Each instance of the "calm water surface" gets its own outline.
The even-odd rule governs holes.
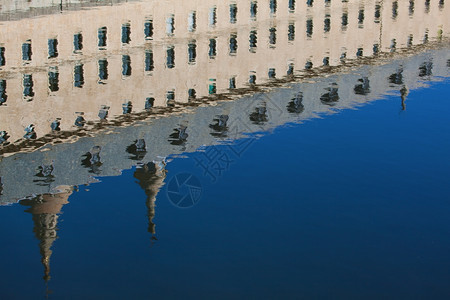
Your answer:
[[[267,298],[450,299],[450,121],[450,86],[449,5],[441,1],[273,1],[165,1],[163,6],[150,1],[42,2],[10,0],[0,5],[0,299],[197,298]]]

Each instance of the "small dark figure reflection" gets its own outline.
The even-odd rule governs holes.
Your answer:
[[[146,97],[145,105],[145,109],[148,110],[152,108],[153,106],[154,108],[154,103],[155,99],[152,97],[148,97],[147,99]]]
[[[295,97],[291,99],[287,106],[287,111],[290,113],[300,114],[301,113],[304,111],[304,106],[302,103],[303,99],[303,95],[302,92],[298,92],[295,96]]]
[[[52,122],[50,126],[53,132],[54,131],[58,131],[62,130],[60,128],[60,120],[62,119],[58,118]]]
[[[407,97],[409,93],[408,87],[404,86],[400,89],[401,99],[401,104],[403,112],[405,109],[406,111],[406,106],[405,102]]]
[[[249,116],[250,122],[251,120],[253,124],[261,125],[267,122],[268,120],[266,104],[264,103],[260,106],[258,106],[254,108],[254,110]]]
[[[209,125],[210,128],[214,130],[215,131],[210,133],[210,134],[215,137],[220,138],[226,137],[228,134],[228,128],[227,124],[229,117],[228,115],[217,115],[213,120],[215,123]]]
[[[126,150],[129,154],[133,154],[132,155],[128,157],[133,160],[138,160],[138,161],[142,160],[145,156],[147,152],[146,149],[146,144],[144,139],[137,139],[139,140],[135,140],[133,144],[129,145]]]
[[[419,77],[428,77],[432,75],[433,62],[429,61],[421,64],[419,68]]]
[[[100,168],[102,164],[100,156],[101,148],[100,146],[94,146],[90,151],[83,155],[83,161],[82,159],[81,165],[87,168],[88,168],[90,173],[99,174],[100,174],[101,170]]]
[[[127,102],[122,104],[123,114],[128,114],[132,112],[132,105],[131,101],[129,101]]]
[[[35,131],[35,128],[33,124],[31,124],[25,128],[25,132],[26,132],[23,138],[28,139],[36,139],[37,135]]]
[[[183,125],[179,125],[179,127],[174,129],[172,134],[170,134],[169,139],[170,144],[178,146],[182,146],[185,145],[186,141],[187,141],[188,135],[186,131],[187,130],[187,126]]]
[[[403,69],[401,68],[399,68],[396,73],[391,74],[389,77],[389,82],[392,84],[398,85],[402,85],[403,83],[403,77],[402,72],[403,74]]]
[[[144,190],[147,197],[146,201],[148,221],[148,231],[151,235],[151,240],[153,241],[157,240],[156,235],[155,224],[153,220],[155,215],[155,204],[158,194],[164,183],[167,171],[165,169],[165,161],[159,162],[151,162],[144,164],[139,164],[136,169],[134,176],[138,181],[139,186]]]
[[[51,183],[55,181],[53,173],[54,170],[53,163],[52,163],[48,165],[42,165],[37,168],[37,174],[34,176],[38,178],[33,180],[33,181],[36,185],[43,186],[50,186]]]
[[[368,95],[370,92],[370,83],[368,77],[364,77],[357,80],[361,83],[355,85],[354,90],[355,94],[360,95]]]
[[[334,84],[329,88],[326,89],[330,92],[323,94],[320,98],[321,102],[326,105],[332,106],[336,104],[339,100],[338,89],[337,84]]]

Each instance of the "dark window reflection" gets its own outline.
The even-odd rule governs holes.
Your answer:
[[[428,29],[426,29],[425,34],[423,40],[423,42],[424,44],[428,42],[429,38],[428,31]]]
[[[398,1],[394,1],[392,4],[392,18],[395,20],[397,18],[398,14]]]
[[[395,52],[396,50],[396,46],[397,44],[396,39],[392,39],[391,42],[390,48],[390,52]]]
[[[237,19],[237,4],[230,4],[230,23],[232,24],[236,23]]]
[[[24,74],[23,77],[23,94],[24,98],[28,101],[31,101],[34,96],[33,85],[33,79],[31,74]]]
[[[152,108],[153,106],[154,108],[154,103],[155,99],[152,97],[147,97],[145,103],[145,109],[148,110]]]
[[[375,23],[379,23],[381,15],[381,6],[380,4],[376,4],[375,6],[374,21]]]
[[[191,102],[189,101],[194,101],[196,98],[196,90],[191,88],[191,89],[188,90],[188,101]]]
[[[107,43],[107,29],[106,27],[102,27],[98,29],[98,47],[106,47]]]
[[[174,129],[172,134],[170,134],[169,139],[170,144],[178,146],[184,146],[187,141],[188,135],[186,131],[187,130],[187,126],[181,125],[179,125],[179,127]]]
[[[421,64],[419,68],[419,77],[422,77],[431,76],[432,74],[433,63],[430,61],[429,61]]]
[[[306,2],[308,7],[312,7],[313,6],[313,2],[315,1],[311,0],[307,0]]]
[[[287,74],[289,76],[293,76],[294,74],[294,64],[292,63],[290,63],[288,67]]]
[[[213,27],[214,26],[216,25],[217,19],[216,7],[212,7],[209,12],[209,25]]]
[[[236,89],[236,79],[237,78],[233,77],[229,79],[229,89]]]
[[[78,127],[82,127],[84,126],[86,122],[83,116],[79,115],[76,119],[74,125]]]
[[[251,32],[250,30],[249,41],[249,51],[253,53],[257,52],[256,51],[257,45],[257,32],[256,30],[252,30]]]
[[[342,14],[341,21],[341,25],[342,25],[341,27],[342,31],[345,31],[347,27],[348,23],[348,14],[349,13],[345,12]]]
[[[196,53],[196,44],[194,40],[188,44],[188,62],[191,64],[195,63],[197,54]]]
[[[329,66],[329,57],[324,57],[323,60],[323,66]]]
[[[60,128],[60,118],[58,118],[52,122],[50,126],[53,132],[54,131],[58,131],[62,130]]]
[[[48,42],[48,58],[56,58],[58,56],[58,52],[57,47],[58,43],[57,39],[49,39]]]
[[[270,3],[269,3],[271,14],[275,14],[277,9],[277,1],[275,0],[270,0]]]
[[[368,77],[364,77],[358,80],[359,83],[355,85],[354,90],[355,94],[360,95],[368,95],[370,92],[370,83]]]
[[[170,69],[174,68],[175,66],[175,55],[174,46],[169,46],[166,51],[166,67]]]
[[[27,41],[27,42],[22,44],[22,60],[27,61],[31,61],[32,53],[31,41]]]
[[[6,80],[0,80],[0,105],[4,105],[2,104],[6,103],[8,97],[6,93]]]
[[[287,111],[290,113],[299,114],[303,112],[304,110],[304,105],[302,104],[303,96],[302,92],[298,92],[295,96],[295,97],[291,99],[287,106]]]
[[[146,20],[144,24],[144,31],[145,39],[149,39],[148,40],[153,38],[153,29],[154,31],[153,24],[153,20]]]
[[[74,39],[73,43],[74,47],[74,51],[81,51],[83,48],[83,37],[81,33],[79,33],[74,35]]]
[[[210,59],[214,59],[215,58],[217,53],[216,50],[216,40],[214,39],[210,39],[209,42],[209,49],[208,54]]]
[[[276,70],[274,68],[270,68],[268,72],[268,77],[271,79],[275,79],[276,77]]]
[[[253,74],[249,76],[249,84],[253,85],[256,84],[256,75]]]
[[[358,57],[362,57],[363,55],[363,48],[358,48],[357,52],[356,53],[357,58]]]
[[[104,105],[102,105],[99,111],[98,116],[100,119],[101,120],[105,120],[107,119],[109,112],[109,108],[111,107]]]
[[[169,107],[174,107],[175,105],[175,92],[173,91],[168,91],[166,95],[166,105]]]
[[[6,62],[5,55],[5,47],[0,47],[0,66],[5,66]]]
[[[122,75],[125,76],[130,76],[132,72],[131,63],[131,59],[129,55],[122,55]]]
[[[373,54],[376,55],[379,53],[379,45],[378,44],[374,44],[373,47]]]
[[[171,17],[167,17],[166,22],[166,34],[170,36],[174,34],[175,27],[174,16],[169,16]]]
[[[412,16],[414,13],[414,0],[409,0],[409,16]]]
[[[272,46],[276,44],[276,28],[273,27],[269,29],[269,44],[272,45]]]
[[[41,186],[50,186],[51,183],[55,181],[55,177],[53,174],[54,169],[53,164],[49,164],[51,165],[43,165],[39,166],[36,170],[37,172],[35,175],[36,179],[33,179],[33,181],[36,185]]]
[[[227,124],[229,117],[228,115],[217,115],[213,120],[214,123],[209,125],[209,127],[214,131],[210,133],[213,137],[222,138],[227,137],[228,133],[228,128]]]
[[[444,0],[439,0],[439,8],[441,11],[444,7]]]
[[[430,9],[430,0],[425,0],[425,13],[429,13]]]
[[[313,21],[312,19],[308,19],[306,22],[306,29],[307,37],[312,37],[313,31]]]
[[[144,159],[145,156],[147,152],[146,148],[146,144],[144,139],[139,139],[134,141],[131,145],[127,146],[126,151],[127,153],[131,154],[129,157],[130,159],[139,161],[143,159]]]
[[[324,32],[326,33],[330,31],[331,27],[331,22],[330,15],[326,14],[328,15],[325,15],[324,24]]]
[[[80,88],[82,88],[84,84],[84,66],[81,64],[74,66],[74,86]]]
[[[307,61],[305,64],[305,69],[308,70],[309,70],[313,68],[313,63],[311,61]]]
[[[237,43],[237,35],[236,33],[232,33],[231,35],[230,33],[229,46],[229,54],[231,55],[236,54],[238,46]]]
[[[265,103],[263,103],[263,105],[255,107],[254,110],[249,116],[250,122],[251,120],[253,124],[262,125],[268,121],[268,118],[267,111]]]
[[[392,84],[401,85],[403,84],[403,77],[402,72],[403,74],[403,69],[401,68],[399,69],[398,69],[396,73],[391,74],[388,78],[390,83]]]
[[[216,88],[216,84],[215,79],[210,79],[210,83],[211,82],[209,85],[208,90],[209,95],[217,94],[216,93],[217,89]]]
[[[250,15],[253,20],[255,20],[257,15],[257,3],[256,1],[252,1],[250,4]]]
[[[127,23],[122,25],[121,36],[121,41],[123,44],[127,44],[130,43],[131,39],[131,29],[130,24]]]
[[[8,142],[7,141],[9,138],[10,137],[6,131],[0,131],[0,145],[6,145],[10,143]],[[0,178],[0,195],[3,193],[1,193],[3,186],[3,184],[1,182],[1,176]]]
[[[330,88],[326,89],[330,92],[323,94],[320,98],[321,102],[326,105],[332,106],[336,104],[339,101],[338,88],[336,84],[333,84]]]
[[[128,114],[132,112],[132,102],[130,101],[127,102],[122,104],[123,115],[124,114]]]
[[[291,22],[288,26],[288,41],[294,41],[295,39],[295,26],[293,22]]]
[[[295,10],[295,0],[289,0],[288,3],[289,10],[290,12],[294,12]]]
[[[22,137],[25,139],[35,139],[37,138],[37,134],[36,134],[34,125],[32,124],[31,124],[24,129],[25,133],[26,134]]]
[[[55,92],[59,90],[59,73],[57,68],[52,68],[48,73],[48,79],[49,89],[51,92]]]
[[[100,81],[103,81],[108,79],[108,62],[106,59],[102,59],[98,61],[98,77]]]
[[[341,63],[345,63],[346,58],[347,54],[346,52],[343,52],[340,57],[340,59]]]
[[[407,42],[407,47],[411,47],[413,44],[413,35],[411,35],[413,34],[409,35]]]
[[[90,151],[83,155],[81,165],[89,170],[90,173],[99,174],[101,173],[101,168],[102,164],[100,155],[101,151],[101,147],[99,146],[94,146]]]
[[[189,32],[193,32],[195,31],[197,26],[196,13],[197,12],[193,11],[189,14],[188,19],[188,30]]]
[[[359,10],[358,17],[358,24],[361,26],[359,26],[361,29],[364,22],[364,10],[363,8]]]
[[[153,53],[151,49],[147,49],[145,52],[145,71],[148,72],[153,71],[154,69],[154,64]]]

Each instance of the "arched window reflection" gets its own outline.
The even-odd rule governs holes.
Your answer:
[[[306,29],[307,37],[310,38],[312,37],[313,33],[313,21],[310,17],[308,20],[307,18],[306,25]]]
[[[196,42],[197,41],[193,40],[188,43],[188,61],[190,64],[194,64],[196,61],[196,55],[197,57],[196,50]]]
[[[153,51],[150,49],[146,49],[145,52],[145,70],[146,72],[150,72],[154,70],[154,64]]]
[[[131,40],[131,28],[129,23],[127,23],[122,25],[122,29],[121,32],[122,32],[121,36],[121,40],[122,44],[129,44]]]
[[[216,39],[210,39],[209,42],[209,49],[208,54],[210,59],[214,59],[215,58],[217,54],[216,49]]]
[[[166,51],[166,67],[169,69],[171,69],[175,67],[175,53],[174,46],[168,46],[167,50]]]
[[[74,35],[74,42],[73,40],[74,50],[75,52],[80,51],[83,49],[83,37],[81,33],[78,33]]]
[[[108,78],[108,62],[106,59],[102,59],[98,61],[98,73],[99,83],[104,83],[103,81],[107,80]]]
[[[59,90],[59,75],[58,68],[56,67],[51,67],[49,70],[48,75],[48,79],[49,89],[51,92],[55,92]]]
[[[257,32],[256,30],[252,30],[251,32],[250,30],[249,41],[249,51],[253,53],[257,52],[256,51],[257,45]]]
[[[107,46],[107,27],[102,27],[98,29],[98,47],[101,49]]]
[[[31,61],[32,53],[31,40],[28,40],[28,41],[22,44],[22,60],[25,61]]]
[[[54,58],[58,57],[58,49],[57,51],[58,40],[56,39],[49,39],[48,42],[48,58]]]
[[[231,35],[230,33],[229,46],[229,54],[231,55],[235,55],[237,52],[238,47],[237,42],[237,33],[232,33]]]
[[[23,96],[26,101],[32,101],[35,94],[34,95],[33,85],[34,87],[33,79],[31,74],[24,74],[23,77]]]
[[[78,88],[82,88],[84,84],[84,68],[83,64],[76,64],[74,68],[74,86]]]

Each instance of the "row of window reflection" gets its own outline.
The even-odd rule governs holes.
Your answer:
[[[400,87],[400,91],[402,102],[402,108],[405,109],[404,102],[408,93],[403,77],[403,68],[399,67],[395,72],[386,78],[391,87]],[[339,89],[337,84],[333,82],[320,97],[321,104],[333,106],[339,101]],[[260,125],[268,121],[266,103],[262,103],[253,110],[249,116],[251,122]],[[225,137],[227,128],[226,124],[229,116],[216,116],[215,123],[208,126],[214,130],[212,135],[218,137]],[[356,95],[361,95],[365,96],[371,93],[370,81],[368,77],[361,77],[356,83],[353,90]],[[302,103],[303,95],[300,91],[291,100],[286,107],[288,112],[298,114],[304,111],[304,107]],[[418,76],[421,78],[428,78],[433,75],[433,63],[431,59],[422,63],[418,69]],[[175,145],[180,145],[184,143],[187,137],[185,126],[182,128],[178,128],[171,136],[170,142]],[[24,139],[37,139],[34,124],[30,124],[25,130]],[[175,106],[175,90],[167,91],[166,98],[167,107]],[[107,120],[110,107],[106,106],[102,106],[98,113],[99,120]],[[133,106],[131,101],[127,101],[121,105],[123,114],[131,114]],[[74,125],[78,127],[83,127],[86,123],[82,113],[78,113]],[[0,92],[2,99],[6,99],[6,80],[0,80]],[[145,101],[145,110],[151,110],[156,100],[152,97],[148,97]],[[210,79],[209,90],[209,95],[216,94],[217,90],[216,86],[215,79]],[[60,131],[60,119],[58,118],[49,125],[52,131]],[[6,131],[0,131],[0,144],[6,144],[9,137]],[[193,101],[196,97],[196,93],[195,89],[188,89],[188,100]],[[229,81],[229,89],[236,89],[236,78],[232,77]],[[256,75],[252,74],[249,78],[249,84],[256,84]],[[275,69],[269,69],[268,76],[273,79],[276,75]],[[290,64],[288,74],[294,67]],[[447,60],[447,66],[450,67],[450,60]]]
[[[34,96],[34,86],[32,74],[23,74],[23,96],[25,100],[32,101]],[[57,67],[50,67],[48,74],[48,87],[50,92],[55,92],[59,91],[59,72]],[[74,66],[73,77],[73,86],[81,89],[85,85],[84,72],[84,64],[78,64]],[[106,84],[109,76],[108,69],[108,59],[102,59],[98,61],[98,83],[102,84]],[[122,75],[126,77],[132,75],[131,59],[129,55],[122,55]],[[153,52],[150,50],[145,50],[145,62],[144,71],[149,72],[154,71],[154,63]],[[166,64],[167,68],[175,68],[175,47],[169,46],[166,52]],[[195,63],[197,55],[196,50],[196,44],[192,42],[188,44],[188,59],[189,63]],[[0,80],[0,105],[6,102],[7,97],[6,90],[6,80]],[[210,58],[214,58],[216,54],[216,39],[211,39],[209,45],[209,49],[208,53]],[[232,34],[230,38],[230,54],[236,53],[237,47],[236,35]],[[250,51],[256,47],[256,31],[250,32]],[[294,65],[290,63],[286,75],[290,76],[294,75]],[[269,69],[268,78],[275,79],[276,75],[275,69]],[[391,52],[396,51],[397,41],[393,39],[390,46]],[[305,63],[304,69],[309,70],[313,68],[313,64],[310,60]],[[373,55],[377,55],[380,50],[378,44],[373,44]],[[356,52],[356,57],[362,57],[364,54],[363,48],[358,48]],[[329,66],[330,60],[329,56],[322,59],[323,66]],[[250,75],[249,84],[256,84],[256,75]],[[347,57],[347,53],[343,52],[340,57],[341,62],[344,63]],[[407,46],[411,47],[413,40],[413,36],[409,35],[407,43]],[[425,33],[424,42],[428,41],[428,33]],[[235,81],[232,85],[230,80],[230,89],[235,88]]]
[[[27,40],[22,46],[22,60],[27,62],[32,60],[32,47],[31,40]],[[48,40],[48,57],[49,59],[58,57],[58,40],[54,38]],[[98,29],[98,47],[103,50],[107,45],[107,27],[102,27]],[[131,40],[131,25],[128,23],[122,25],[121,40],[123,44],[128,44]],[[73,48],[75,53],[79,53],[83,48],[83,35],[80,33],[76,33],[73,39]],[[146,39],[153,39],[153,20],[147,20],[144,25],[144,33]],[[196,30],[196,12],[190,12],[188,19],[188,28],[191,33]],[[174,21],[174,16],[169,16],[166,21],[166,30],[168,35],[173,35],[175,30]],[[235,24],[237,16],[237,4],[230,4],[230,22]],[[313,36],[313,20],[310,16],[306,21],[306,33],[309,38]],[[288,26],[288,41],[294,41],[295,37],[295,27],[294,22],[290,22]],[[331,14],[326,14],[324,20],[324,25],[323,29],[325,33],[331,31]],[[230,37],[230,54],[236,53],[237,47],[237,40],[235,34]],[[341,28],[344,32],[349,24],[348,17],[348,13],[344,11],[341,18]],[[272,27],[269,31],[269,45],[276,45],[276,28]],[[250,33],[250,48],[252,52],[256,46],[257,41],[255,29]],[[363,7],[358,12],[358,26],[362,29],[365,16]],[[5,52],[5,47],[0,47],[0,66],[6,65]],[[375,22],[378,23],[381,15],[381,5],[376,3],[375,12]],[[392,5],[392,16],[395,20],[398,14],[398,1],[394,1]],[[216,25],[216,11],[214,7],[210,14],[210,25]],[[252,2],[250,8],[252,17],[256,17],[257,7],[257,2]],[[215,39],[210,44],[210,56],[214,56],[215,50]],[[410,16],[414,11],[414,0],[409,0],[409,10]],[[276,0],[271,0],[270,3],[271,10],[276,11]],[[295,10],[295,0],[289,0],[289,8]],[[442,8],[444,4],[444,0],[439,0],[439,7]],[[430,0],[424,1],[429,11]],[[190,54],[189,58],[191,62],[196,57]],[[190,53],[195,51],[195,45],[190,48]],[[312,1],[308,1],[312,6]]]

